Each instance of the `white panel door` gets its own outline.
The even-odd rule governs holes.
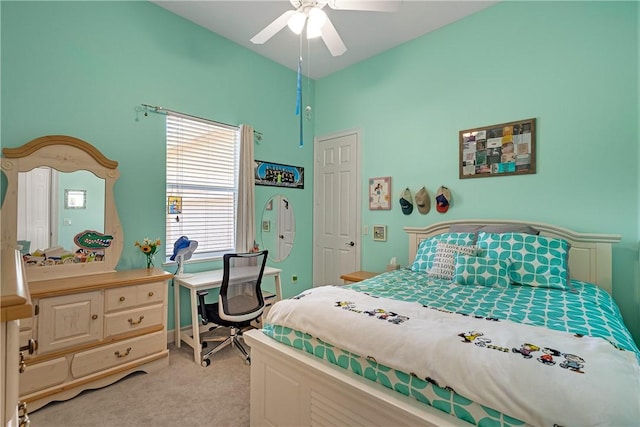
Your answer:
[[[282,260],[290,253],[293,245],[295,224],[292,206],[289,205],[288,198],[280,195],[274,198],[274,203],[277,203],[278,249],[277,259]]]
[[[35,168],[28,172],[18,174],[18,219],[17,239],[30,241],[30,252],[40,249],[44,250],[52,246],[50,238],[51,232],[50,204],[52,191],[52,169],[47,167]]]
[[[360,208],[361,204],[359,150],[360,132],[353,131],[335,135],[316,138],[314,148],[315,161],[314,180],[314,287],[331,284],[338,285],[342,283],[340,275],[360,269]]]

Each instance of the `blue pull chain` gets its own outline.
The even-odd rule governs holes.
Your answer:
[[[302,96],[302,75],[301,71],[302,65],[302,58],[301,56],[298,63],[297,74],[297,92],[296,109],[296,113],[299,117],[300,131],[299,137],[300,141],[299,147],[303,147],[303,115],[301,114]]]

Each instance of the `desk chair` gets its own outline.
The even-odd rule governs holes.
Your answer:
[[[202,367],[210,366],[210,357],[225,347],[230,345],[236,348],[243,354],[246,363],[250,365],[250,357],[245,349],[239,341],[242,333],[242,328],[248,327],[252,321],[258,319],[262,314],[265,304],[261,289],[261,282],[266,262],[268,250],[251,253],[235,253],[225,254],[223,258],[223,280],[219,291],[218,302],[210,304],[205,303],[205,297],[208,291],[198,291],[198,308],[203,324],[212,323],[221,326],[230,327],[230,333],[228,337],[214,348],[202,356]],[[219,342],[219,338],[206,337],[202,338],[203,348],[207,342],[215,341]]]

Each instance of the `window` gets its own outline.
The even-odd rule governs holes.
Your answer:
[[[166,178],[167,213],[166,222],[166,257],[173,255],[173,243],[182,235],[199,242],[194,258],[204,258],[215,257],[235,250],[235,226],[238,183],[240,133],[238,128],[188,116],[184,116],[171,113],[166,118],[167,161]]]

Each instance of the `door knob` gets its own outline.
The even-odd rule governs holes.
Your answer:
[[[352,247],[356,244],[352,241],[351,241],[347,243],[344,243],[348,246]]]

